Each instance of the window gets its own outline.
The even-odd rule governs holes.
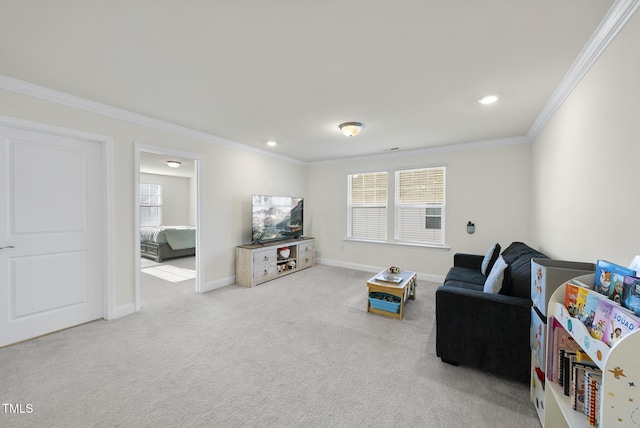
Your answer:
[[[140,184],[140,222],[141,226],[158,226],[162,224],[162,186],[158,184],[148,184]]]
[[[423,243],[435,245],[444,245],[445,174],[446,167],[433,167],[419,169],[401,170],[395,171],[395,228],[394,238],[398,241]]]
[[[352,238],[387,241],[387,216],[388,172],[376,172],[374,173],[352,174],[348,175],[348,237]]]

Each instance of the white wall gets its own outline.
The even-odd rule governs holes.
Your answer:
[[[147,127],[9,91],[0,89],[0,114],[12,117],[109,136],[113,138],[114,198],[115,207],[114,230],[115,251],[114,270],[117,307],[131,305],[134,301],[134,280],[136,275],[134,263],[134,213],[137,208],[134,204],[134,174],[139,174],[134,165],[134,143],[167,148],[202,156],[204,171],[202,191],[204,199],[203,238],[201,249],[203,264],[203,284],[228,281],[235,276],[235,246],[249,242],[251,233],[250,196],[255,193],[305,195],[307,186],[305,165],[287,161],[263,154],[221,145]]]
[[[640,254],[640,234],[639,229],[640,197],[640,54],[640,15],[636,13],[568,98],[532,144],[533,164],[533,235],[543,252],[560,259],[595,262],[599,258],[627,265],[636,254]]]
[[[305,230],[317,238],[317,257],[324,263],[370,270],[395,265],[424,274],[423,277],[435,280],[441,279],[452,265],[454,252],[484,254],[491,244],[499,242],[504,248],[514,241],[528,242],[530,237],[530,157],[529,144],[513,144],[471,150],[416,154],[404,157],[389,157],[378,159],[342,161],[315,164],[309,168],[308,198],[305,202],[306,221]],[[447,168],[446,185],[446,249],[389,244],[375,244],[345,240],[347,227],[347,174],[359,172],[393,168],[430,166],[436,164],[445,164]],[[476,233],[472,235],[467,234],[466,227],[468,220],[476,224]]]
[[[168,226],[185,225],[190,225],[195,226],[195,221],[191,222],[191,218],[190,213],[193,211],[192,206],[191,178],[179,177],[155,174],[140,173],[140,183],[158,184],[162,186],[162,225]]]
[[[382,159],[360,159],[307,166],[258,153],[225,146],[143,126],[9,91],[0,90],[0,114],[113,137],[115,217],[114,221],[116,305],[128,305],[134,302],[134,212],[134,142],[196,154],[203,157],[204,239],[202,244],[204,283],[226,281],[234,276],[235,246],[250,241],[250,194],[301,195],[305,197],[305,234],[315,236],[319,259],[329,263],[366,269],[397,265],[434,277],[445,276],[455,252],[483,253],[495,241],[506,247],[512,241],[526,241],[554,258],[593,261],[602,258],[625,264],[640,251],[636,212],[640,212],[637,171],[640,157],[640,57],[637,53],[637,42],[640,38],[640,16],[635,16],[604,54],[532,144],[518,144],[462,151],[438,152]],[[346,174],[384,168],[429,166],[434,164],[447,164],[447,249],[356,242],[346,241]],[[475,222],[477,231],[473,236],[465,233],[468,220]]]

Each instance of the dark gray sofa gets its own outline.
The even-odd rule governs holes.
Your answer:
[[[443,285],[436,289],[436,354],[446,363],[475,367],[502,376],[526,383],[530,376],[530,353],[529,336],[531,305],[531,258],[549,258],[543,254],[521,242],[514,242],[500,254],[509,266],[506,271],[504,285],[499,294],[484,292],[483,288],[486,278],[481,271],[481,266],[484,256],[460,253],[454,254],[454,265],[447,274]]]

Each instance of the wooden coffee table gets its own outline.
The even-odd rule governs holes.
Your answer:
[[[367,312],[370,312],[396,318],[402,320],[404,311],[404,306],[408,298],[409,299],[415,300],[416,294],[416,281],[417,273],[409,271],[401,271],[395,274],[391,274],[384,270],[367,281],[368,294],[367,303]],[[372,307],[369,298],[370,294],[375,292],[389,294],[400,298],[398,314],[396,313]],[[400,282],[387,281],[382,279],[386,275],[399,278]]]

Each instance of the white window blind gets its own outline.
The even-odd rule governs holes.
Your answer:
[[[445,167],[420,168],[419,169],[399,170],[395,172],[395,229],[394,236],[397,241],[424,243],[435,245],[444,245],[445,239],[445,224],[444,220],[445,208]]]
[[[374,173],[354,174],[348,175],[348,237],[353,238],[387,241],[387,228],[388,172],[376,172]]]
[[[140,222],[141,226],[158,226],[162,224],[162,186],[158,184],[154,184],[140,183]]]

